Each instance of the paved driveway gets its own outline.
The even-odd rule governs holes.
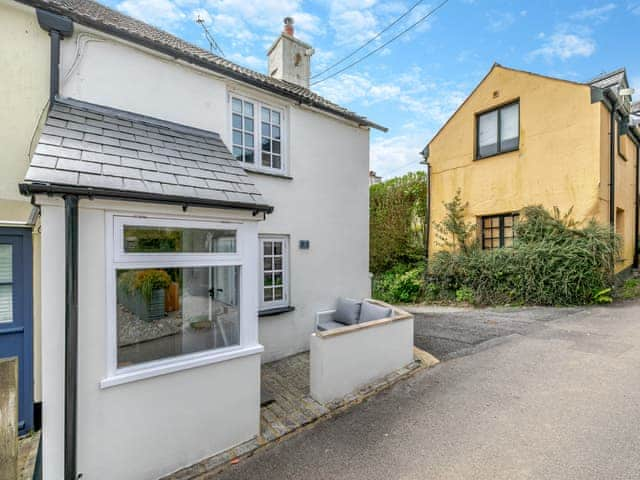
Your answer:
[[[414,331],[415,345],[442,360],[470,354],[482,348],[487,348],[504,340],[504,336],[528,334],[547,328],[547,323],[583,312],[584,308],[558,308],[546,307],[475,309],[451,307],[428,306],[409,308],[415,315]]]
[[[219,479],[338,479],[342,480],[475,479],[640,479],[640,303],[614,307],[577,310],[536,309],[520,311],[489,310],[434,316],[427,314],[416,322],[417,341],[429,342],[450,359],[425,371],[349,411],[259,453],[224,472]]]

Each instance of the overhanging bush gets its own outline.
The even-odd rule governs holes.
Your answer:
[[[380,274],[374,277],[373,292],[374,298],[387,302],[394,303],[415,303],[420,301],[424,298],[425,290],[424,276],[425,274],[425,265],[422,263],[417,265],[408,265],[400,264],[388,271]]]
[[[485,250],[475,247],[459,252],[440,252],[435,254],[429,266],[430,281],[435,283],[450,293],[465,287],[472,289],[476,303],[484,304],[506,304],[569,305],[591,303],[598,292],[612,286],[615,261],[621,240],[608,227],[599,225],[593,220],[582,228],[571,220],[569,214],[561,216],[557,208],[552,215],[541,206],[523,208],[516,229],[517,240],[512,248]]]

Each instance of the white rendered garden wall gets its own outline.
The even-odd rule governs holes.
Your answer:
[[[413,317],[407,314],[401,314],[390,318],[370,322],[312,334],[310,341],[310,391],[312,398],[322,403],[342,398],[360,387],[379,379],[413,362]]]

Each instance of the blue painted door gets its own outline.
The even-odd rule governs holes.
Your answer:
[[[0,358],[17,356],[19,364],[19,423],[20,433],[25,433],[33,428],[33,370],[32,307],[32,230],[25,228],[0,228]]]

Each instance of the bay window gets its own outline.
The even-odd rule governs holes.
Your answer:
[[[283,110],[256,101],[246,99],[236,96],[231,96],[231,124],[232,136],[231,140],[233,155],[235,159],[244,163],[247,167],[282,174],[285,170],[284,158],[283,117]]]
[[[246,255],[247,248],[255,248],[257,237],[255,226],[241,223],[217,223],[195,220],[139,217],[112,215],[108,221],[112,228],[113,246],[110,250],[107,282],[109,326],[109,374],[102,386],[121,383],[118,376],[142,378],[156,374],[208,363],[262,348],[257,344],[256,303],[247,287],[256,281],[255,255]]]
[[[480,114],[476,118],[477,141],[476,150],[476,158],[480,159],[498,154],[516,150],[519,148],[519,102],[515,102],[508,105]]]

